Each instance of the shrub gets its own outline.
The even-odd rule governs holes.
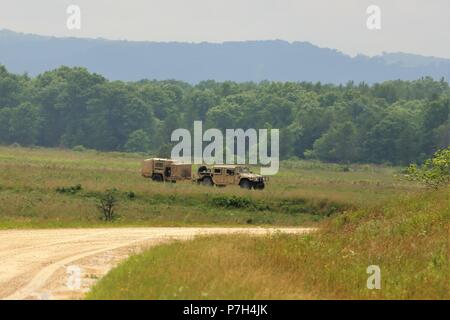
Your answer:
[[[102,219],[106,221],[111,221],[115,219],[117,215],[115,209],[118,201],[116,197],[117,190],[115,189],[108,189],[102,196],[100,200],[100,205],[99,203],[98,207],[102,214]]]
[[[62,193],[74,194],[82,190],[82,186],[81,184],[77,184],[77,185],[66,187],[57,187],[55,192]]]
[[[228,197],[224,196],[219,196],[221,197],[216,197],[212,199],[213,206],[214,205],[218,207],[233,208],[248,208],[252,206],[252,202],[247,198],[246,198],[235,196]]]
[[[446,148],[448,149],[443,149],[436,152],[432,158],[425,161],[422,166],[419,167],[414,164],[410,165],[407,170],[407,178],[411,180],[418,181],[428,186],[436,189],[442,186],[448,186],[450,183],[450,147]]]
[[[85,152],[87,150],[84,146],[80,145],[76,145],[78,146],[74,146],[72,149],[73,151],[80,152]]]

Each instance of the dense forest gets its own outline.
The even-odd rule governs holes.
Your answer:
[[[312,158],[333,162],[364,162],[402,164],[420,161],[429,156],[436,150],[449,145],[449,124],[450,90],[448,82],[424,78],[413,81],[389,81],[372,85],[350,82],[345,85],[335,85],[316,83],[273,82],[245,83],[204,81],[194,85],[178,81],[158,81],[144,80],[136,82],[109,81],[100,75],[91,73],[85,69],[62,67],[32,78],[27,75],[14,75],[0,65],[0,144],[13,144],[68,148],[81,147],[100,150],[112,150],[149,153],[165,156],[170,152],[170,133],[177,128],[192,128],[194,120],[204,120],[205,127],[226,128],[280,128],[280,153],[283,158]]]

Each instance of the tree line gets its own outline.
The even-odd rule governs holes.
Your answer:
[[[173,80],[167,81],[145,80],[134,82],[110,81],[83,68],[61,67],[32,78],[27,75],[17,75],[8,72],[5,67],[0,66],[0,143],[6,145],[16,143],[25,146],[37,146],[70,148],[79,147],[107,151],[145,152],[166,157],[171,151],[170,134],[177,128],[192,128],[194,120],[202,120],[206,128],[257,128],[280,128],[280,154],[284,159],[293,157],[315,159],[332,162],[361,162],[403,164],[423,161],[436,151],[449,145],[449,124],[450,90],[448,82],[425,77],[414,81],[389,81],[372,85],[349,82],[345,85],[299,82],[275,82],[245,83],[204,81],[195,85]]]

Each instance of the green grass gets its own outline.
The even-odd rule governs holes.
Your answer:
[[[376,209],[361,209],[345,213],[324,223],[318,234],[300,236],[280,234],[260,237],[238,236],[216,236],[163,245],[134,256],[114,269],[96,284],[88,295],[87,299],[450,299],[449,230],[450,213],[449,190],[425,193],[415,197],[402,197]],[[369,290],[366,285],[368,275],[365,271],[369,265],[378,265],[381,270],[381,290]]]
[[[96,285],[88,295],[87,299],[233,299],[237,297],[243,299],[262,298],[283,298],[288,290],[293,298],[303,298],[298,289],[293,293],[289,275],[282,273],[274,274],[273,266],[254,250],[259,246],[255,238],[240,236],[216,236],[214,237],[201,237],[189,242],[177,242],[167,245],[158,246],[142,254],[133,256],[111,272]]]
[[[53,149],[0,147],[0,228],[30,228],[120,226],[158,226],[239,225],[301,225],[313,223],[350,208],[371,205],[389,198],[394,194],[416,192],[418,187],[397,177],[399,169],[367,165],[353,165],[350,172],[345,172],[342,166],[312,162],[294,161],[283,162],[280,173],[270,179],[268,186],[264,191],[247,191],[234,186],[223,188],[206,188],[189,182],[174,184],[159,184],[140,177],[140,166],[145,155],[119,153],[105,153],[93,151],[80,152]],[[117,210],[119,217],[112,223],[101,222],[100,215],[96,207],[103,192],[112,188],[117,188],[119,201]],[[67,188],[79,184],[83,188],[74,194],[57,192],[57,188]],[[127,197],[128,192],[134,192],[136,196],[133,200]]]

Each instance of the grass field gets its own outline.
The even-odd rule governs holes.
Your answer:
[[[343,214],[322,224],[319,233],[305,236],[281,235],[261,237],[236,236],[232,237],[215,236],[161,246],[132,257],[111,272],[96,285],[88,295],[87,299],[450,299],[449,229],[450,205],[448,190],[440,192],[427,193],[414,197],[402,197],[376,210],[360,209]],[[381,290],[368,290],[367,285],[367,266],[378,265],[381,271]]]
[[[418,187],[399,178],[399,168],[389,168],[367,165],[353,165],[348,168],[338,165],[331,165],[312,162],[288,161],[282,163],[281,173],[271,179],[265,191],[246,191],[237,187],[207,188],[189,182],[174,184],[160,184],[141,177],[139,171],[144,155],[117,153],[102,153],[94,151],[80,152],[53,149],[0,147],[0,228],[119,226],[125,225],[166,226],[197,225],[302,225],[318,221],[354,207],[375,205],[398,194],[415,193]],[[119,217],[112,224],[99,220],[100,212],[96,209],[103,192],[113,188],[117,188],[119,201],[117,210]],[[59,193],[57,188],[79,185],[83,188],[74,193]],[[136,195],[133,199],[128,196],[131,191]]]

